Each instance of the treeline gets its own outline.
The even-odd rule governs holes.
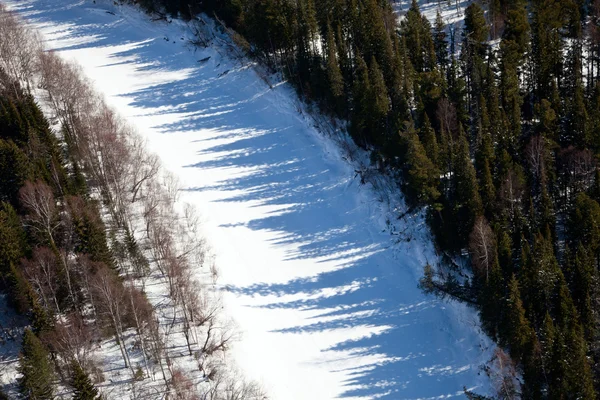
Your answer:
[[[180,399],[192,399],[200,395],[207,399],[264,398],[259,387],[235,374],[222,360],[234,334],[221,314],[220,300],[207,285],[217,273],[208,256],[206,243],[198,233],[198,218],[191,206],[176,211],[179,190],[175,177],[161,170],[158,158],[147,152],[143,139],[118,117],[95,92],[78,67],[43,49],[37,36],[0,5],[0,176],[0,289],[8,293],[13,307],[30,318],[31,328],[24,331],[19,366],[18,390],[23,398],[52,399],[60,392],[71,390],[74,399],[99,399],[99,390],[95,385],[104,381],[99,343],[112,337],[121,354],[123,367],[129,370],[131,388],[120,387],[115,398],[129,397],[164,396]],[[34,87],[60,130],[54,131],[32,95]],[[186,349],[183,363],[197,365],[194,373],[180,364],[182,347]],[[152,294],[154,301],[148,296],[147,284],[160,288]]]
[[[456,297],[478,306],[485,331],[510,353],[513,368],[499,368],[523,377],[519,386],[512,375],[497,378],[500,398],[555,399],[570,398],[595,399],[600,389],[600,290],[598,269],[600,257],[600,174],[597,167],[600,144],[600,2],[588,0],[495,0],[471,3],[465,11],[462,31],[447,28],[439,12],[435,21],[426,20],[415,1],[399,24],[387,0],[230,0],[216,1],[138,0],[147,9],[190,17],[200,11],[216,16],[246,38],[248,51],[284,73],[306,100],[317,103],[326,114],[350,121],[350,133],[358,145],[370,150],[374,166],[396,173],[410,206],[426,206],[439,249],[448,261],[468,248],[472,270],[460,271],[451,261],[437,267],[427,266],[421,285],[425,290]],[[500,39],[493,47],[489,39]],[[498,359],[507,361],[501,350]]]

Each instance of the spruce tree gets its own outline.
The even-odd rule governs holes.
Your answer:
[[[30,330],[26,329],[23,337],[22,350],[20,357],[18,370],[21,376],[18,380],[20,393],[25,397],[32,400],[44,400],[53,398],[53,388],[52,384],[54,376],[51,364],[48,358],[48,354],[44,346],[34,333]]]
[[[369,118],[369,134],[373,143],[380,146],[384,145],[387,140],[388,132],[388,123],[387,118],[390,107],[390,103],[385,83],[383,74],[374,56],[369,67],[369,76],[371,84],[371,89],[369,95],[369,109],[370,113]]]
[[[101,398],[98,393],[98,389],[94,386],[89,376],[76,361],[73,361],[71,367],[71,379],[70,384],[73,389],[73,400],[98,400]]]
[[[526,346],[530,338],[532,329],[528,320],[526,317],[525,312],[521,298],[519,286],[519,280],[513,275],[508,285],[508,294],[506,314],[504,325],[504,332],[503,336],[506,343],[510,349],[512,357],[519,361],[526,351]]]
[[[437,141],[436,134],[430,122],[429,117],[425,114],[422,128],[420,130],[420,137],[427,156],[431,161],[434,165],[439,166],[439,149]]]
[[[344,84],[344,79],[337,58],[337,48],[333,32],[330,25],[328,25],[327,42],[327,73],[329,84],[332,103],[335,105],[335,112],[340,115],[343,114],[344,108],[343,102],[345,85]]]
[[[407,191],[411,193],[415,203],[419,205],[426,205],[436,201],[440,194],[437,188],[439,180],[439,173],[434,163],[428,158],[425,150],[413,128],[409,127],[403,135],[406,142],[407,152],[406,158],[407,172]]]
[[[455,212],[455,216],[457,223],[458,238],[462,243],[466,243],[467,238],[471,231],[476,217],[482,215],[483,209],[478,186],[475,169],[471,161],[468,141],[461,125],[459,131],[458,146],[455,159],[455,166],[453,178],[453,187],[454,191],[453,198]]]
[[[433,36],[434,46],[437,62],[437,63],[443,71],[447,70],[449,64],[448,55],[448,46],[447,35],[445,31],[446,26],[438,9],[436,17]]]

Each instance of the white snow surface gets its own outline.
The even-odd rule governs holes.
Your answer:
[[[196,205],[203,215],[203,230],[216,256],[224,299],[224,312],[235,320],[242,336],[230,353],[247,377],[260,381],[272,399],[432,399],[463,398],[462,386],[490,394],[490,382],[481,368],[490,358],[495,345],[480,331],[477,313],[461,304],[444,302],[424,294],[416,287],[424,264],[437,259],[421,214],[397,220],[403,209],[400,193],[392,191],[383,196],[369,184],[364,185],[336,141],[318,132],[303,112],[289,84],[266,85],[249,61],[232,60],[220,44],[198,49],[190,45],[191,31],[184,22],[153,22],[136,8],[102,0],[2,0],[42,32],[48,48],[78,62],[110,104],[149,140],[150,148],[160,156],[165,166],[182,180],[182,200]],[[391,204],[380,199],[391,196]]]

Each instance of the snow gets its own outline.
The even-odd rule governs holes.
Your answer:
[[[464,15],[464,11],[470,3],[474,2],[474,0],[417,0],[421,12],[434,27],[436,18],[438,10],[447,25],[453,25],[457,28],[461,28]],[[391,0],[392,7],[401,19],[404,16],[411,6],[412,0]]]
[[[15,312],[13,308],[8,306],[8,302],[7,295],[0,294],[0,387],[9,387],[15,385],[18,374],[16,368],[18,364],[18,355],[21,345],[21,338],[23,330],[27,323],[26,319]]]
[[[66,58],[76,60],[106,98],[149,142],[150,148],[160,156],[166,168],[176,174],[183,184],[182,200],[195,205],[202,214],[202,229],[212,248],[220,271],[219,284],[223,290],[224,312],[235,320],[241,337],[230,353],[246,376],[261,382],[272,399],[321,399],[344,398],[431,399],[461,397],[463,386],[488,394],[491,386],[481,366],[490,359],[495,346],[480,330],[477,313],[461,304],[443,302],[424,294],[416,287],[425,262],[437,260],[421,214],[396,220],[402,206],[399,193],[391,192],[392,204],[381,201],[382,194],[369,185],[362,185],[355,168],[334,140],[319,133],[304,114],[288,84],[267,85],[250,62],[230,59],[221,45],[197,49],[190,44],[191,30],[182,22],[153,22],[135,8],[101,0],[5,0],[44,34],[48,46]]]

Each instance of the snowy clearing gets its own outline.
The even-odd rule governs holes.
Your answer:
[[[481,333],[476,313],[463,305],[445,303],[421,293],[417,285],[424,263],[436,259],[421,215],[397,221],[390,209],[400,205],[383,203],[369,185],[362,185],[353,165],[346,162],[334,142],[320,135],[298,111],[294,93],[286,83],[270,89],[248,62],[232,61],[218,45],[205,49],[192,47],[190,29],[183,23],[152,22],[133,7],[114,5],[112,1],[43,0],[5,1],[42,31],[49,47],[78,62],[110,103],[149,140],[150,148],[160,156],[167,169],[178,175],[185,190],[181,199],[197,206],[203,216],[203,233],[211,243],[221,274],[218,280],[223,290],[225,312],[235,320],[242,336],[231,353],[246,375],[262,383],[272,399],[388,398],[393,399],[435,399],[461,397],[463,385],[483,393],[490,392],[488,378],[480,367],[491,358],[493,343]],[[390,232],[404,232],[401,237]]]

